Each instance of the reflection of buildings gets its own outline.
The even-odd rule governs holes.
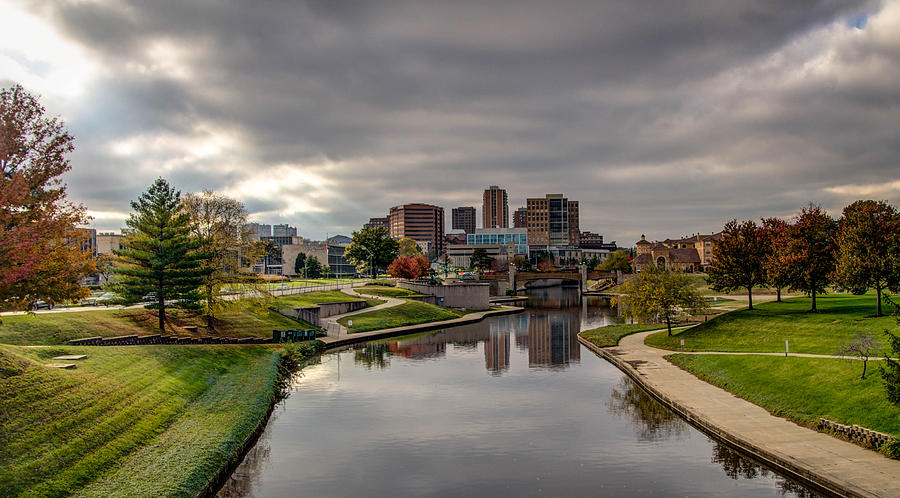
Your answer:
[[[577,288],[559,286],[552,287],[528,289],[528,308],[553,309],[560,309],[576,307],[580,304],[580,297]]]
[[[486,369],[493,375],[497,375],[509,369],[510,351],[510,344],[509,333],[506,331],[491,331],[488,341],[485,342],[484,347]]]
[[[446,354],[446,342],[429,342],[427,343],[416,341],[411,342],[393,342],[389,343],[389,349],[392,354],[404,357],[410,359],[425,359],[441,357]]]
[[[570,363],[576,363],[580,361],[580,346],[577,340],[577,334],[579,330],[578,314],[570,314],[537,315],[532,314],[529,318],[527,334],[517,334],[515,340],[517,346],[523,349],[527,346],[529,358],[529,366],[533,367],[564,368]]]

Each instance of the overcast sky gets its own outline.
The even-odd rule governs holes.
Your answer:
[[[133,200],[160,175],[185,192],[212,188],[245,202],[255,221],[292,223],[311,239],[358,229],[370,216],[383,216],[392,205],[421,201],[444,206],[449,222],[450,208],[473,204],[481,213],[481,193],[492,183],[508,189],[511,213],[528,198],[558,192],[581,202],[581,227],[630,246],[643,232],[653,239],[717,230],[728,220],[791,215],[812,200],[835,214],[858,197],[900,201],[900,1],[633,1],[343,1],[283,2],[161,1],[5,1],[0,4],[0,85],[19,83],[39,96],[51,115],[60,115],[77,141],[67,181],[71,198],[88,206],[98,230],[119,229]]]

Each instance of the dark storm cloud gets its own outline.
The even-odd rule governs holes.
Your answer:
[[[835,208],[848,196],[828,188],[876,183],[895,172],[900,92],[884,69],[899,66],[900,39],[885,35],[856,39],[841,28],[863,13],[874,19],[863,29],[890,32],[877,22],[897,22],[896,8],[865,1],[720,2],[715,0],[643,3],[622,0],[611,2],[308,2],[226,3],[220,2],[48,3],[34,8],[103,67],[85,100],[68,104],[66,120],[80,141],[69,182],[73,195],[98,211],[119,211],[157,175],[167,176],[185,190],[222,189],[240,197],[263,219],[298,223],[307,236],[348,230],[402,202],[423,201],[445,206],[480,205],[480,190],[490,183],[507,187],[513,210],[528,197],[559,191],[582,202],[582,226],[628,244],[643,231],[655,238],[716,229],[728,218],[789,214],[811,199]],[[270,184],[258,183],[269,176],[283,179]],[[265,184],[274,192],[251,192]]]

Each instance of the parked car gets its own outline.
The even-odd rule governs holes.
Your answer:
[[[42,300],[38,300],[33,303],[32,309],[35,311],[42,310],[52,310],[53,308],[53,303],[48,303]]]

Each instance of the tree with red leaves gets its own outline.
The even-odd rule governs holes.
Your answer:
[[[764,264],[771,249],[771,244],[768,238],[766,230],[750,220],[739,223],[735,220],[731,220],[724,226],[723,237],[715,243],[715,257],[709,271],[708,281],[714,291],[731,291],[739,289],[746,289],[748,293],[748,309],[753,310],[752,288],[765,284],[766,280]]]
[[[22,308],[39,299],[54,302],[85,297],[90,292],[80,285],[82,278],[94,269],[88,255],[81,251],[80,236],[74,226],[88,222],[84,207],[68,202],[60,176],[71,168],[67,156],[74,149],[73,140],[59,119],[44,117],[45,110],[36,99],[17,84],[12,88],[0,90],[0,302],[15,308]]]
[[[776,302],[782,302],[782,289],[788,287],[790,283],[790,267],[785,263],[786,258],[782,257],[782,252],[786,246],[785,234],[788,226],[787,222],[778,218],[766,218],[762,220],[762,226],[765,231],[767,239],[771,247],[764,263],[764,268],[766,275],[766,281],[767,285],[776,289]]]
[[[389,266],[387,270],[391,277],[409,279],[417,279],[427,274],[429,269],[429,262],[423,255],[416,256],[401,256],[395,259]]]
[[[837,223],[819,206],[810,204],[803,208],[796,222],[786,227],[784,235],[784,246],[779,252],[780,266],[787,269],[789,288],[805,292],[812,297],[810,312],[817,312],[816,295],[824,293],[831,280],[835,267],[835,237],[837,230]]]

